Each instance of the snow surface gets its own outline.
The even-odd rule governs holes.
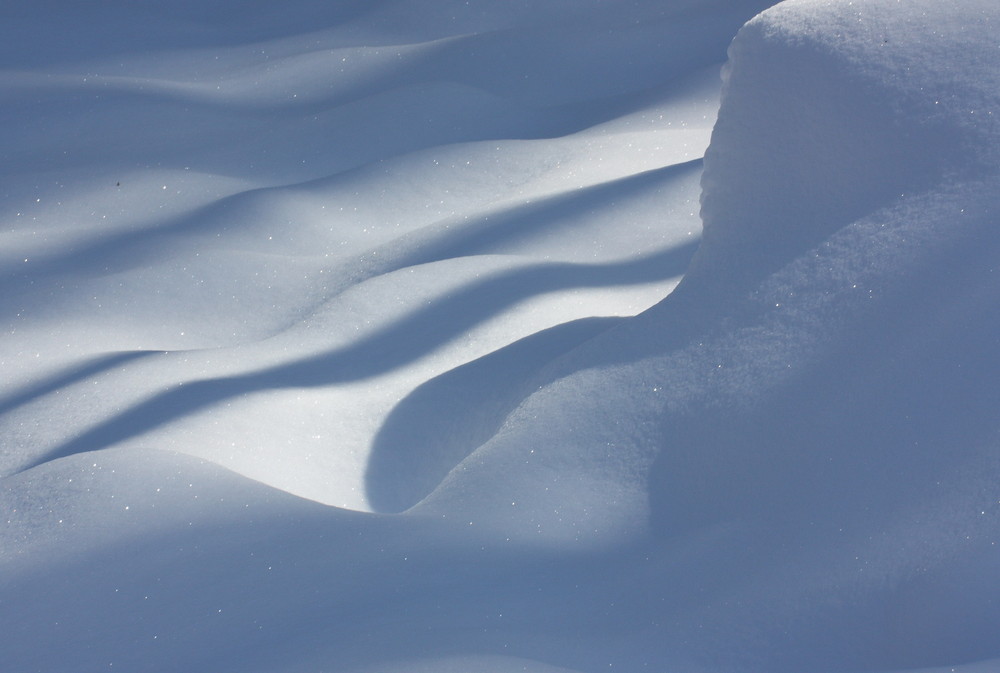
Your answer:
[[[767,10],[768,0],[393,1],[254,3],[215,1],[65,3],[51,0],[0,8],[0,273],[3,277],[0,415],[0,671],[572,672],[1000,672],[1000,431],[996,414],[1000,305],[1000,7],[992,0],[789,0]]]

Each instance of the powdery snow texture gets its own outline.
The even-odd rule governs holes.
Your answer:
[[[72,48],[58,36],[76,30],[70,16],[32,46],[41,13],[12,14],[0,90],[17,133],[4,141],[3,350],[0,588],[0,668],[20,671],[175,670],[250,671],[667,671],[984,673],[1000,668],[1000,463],[995,409],[1000,257],[1000,7],[990,0],[786,0],[736,29],[766,2],[501,3],[476,9],[463,3],[300,3],[264,22],[219,3],[182,3],[166,18],[129,6],[75,17],[97,28]],[[718,110],[716,68],[733,33]]]

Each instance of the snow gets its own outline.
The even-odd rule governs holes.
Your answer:
[[[33,4],[1,9],[0,311],[5,319],[0,345],[0,669],[18,671],[170,670],[275,672],[576,671],[979,673],[1000,670],[1000,458],[995,414],[1000,244],[1000,9],[992,1],[748,0],[283,3],[213,2]]]

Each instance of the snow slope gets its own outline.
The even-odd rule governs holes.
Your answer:
[[[183,5],[168,19],[155,8],[118,3],[113,24],[137,27],[109,41],[106,8],[67,9],[66,22],[86,27],[69,43],[50,29],[48,12],[12,17],[5,44],[21,45],[3,76],[5,108],[13,129],[4,139],[4,311],[11,321],[4,365],[10,391],[4,432],[9,438],[0,466],[6,474],[55,458],[115,446],[181,450],[300,495],[339,506],[370,510],[364,478],[371,440],[392,408],[420,383],[519,339],[580,317],[630,315],[654,303],[676,283],[696,242],[699,163],[718,107],[716,67],[730,36],[757,4],[672,9],[641,2],[625,10],[594,3],[564,26],[565,4],[537,11],[527,2],[486,9],[445,2],[424,13],[409,3],[303,4],[278,21],[266,11],[242,27],[229,25],[234,6]],[[604,225],[612,212],[618,224],[613,236]]]
[[[292,9],[181,2],[167,10],[124,1],[86,8],[51,2],[3,10],[2,262],[3,388],[0,392],[0,531],[0,662],[3,670],[392,671],[919,671],[977,673],[1000,669],[1000,465],[995,417],[1000,184],[1000,11],[992,1],[789,0],[747,21],[768,2],[318,3],[300,1]],[[718,68],[732,36],[720,106]]]

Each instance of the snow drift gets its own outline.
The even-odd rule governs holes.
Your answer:
[[[722,106],[705,163],[703,200],[704,240],[682,285],[660,305],[565,356],[543,374],[546,384],[417,511],[472,510],[511,533],[558,531],[567,539],[616,540],[646,531],[679,558],[664,564],[661,587],[671,615],[664,637],[697,649],[723,670],[844,670],[941,664],[995,655],[997,540],[995,353],[1000,328],[996,277],[998,196],[996,11],[986,2],[944,11],[932,4],[788,2],[745,25],[731,46]]]
[[[730,23],[754,3],[628,3],[613,11],[619,26],[643,26],[576,56],[596,79],[599,104],[584,95],[592,80],[531,68],[550,49],[543,26],[570,10],[558,3],[473,14],[456,2],[440,5],[468,35],[384,54],[343,52],[370,59],[357,79],[337,80],[367,102],[350,112],[312,78],[265,80],[256,111],[225,131],[247,138],[266,121],[281,126],[274,160],[297,185],[273,185],[259,169],[239,170],[242,149],[223,156],[186,146],[205,179],[166,169],[131,174],[147,182],[118,200],[119,218],[96,239],[60,224],[58,207],[37,205],[32,226],[12,219],[4,310],[15,325],[3,348],[12,386],[0,398],[4,449],[1,660],[9,670],[488,671],[985,671],[1000,667],[1000,507],[996,391],[1000,185],[1000,12],[991,1],[789,0],[751,19],[731,42],[718,117],[700,176],[703,239],[681,283],[660,302],[689,255],[699,174],[690,128],[631,135],[658,115],[705,119],[711,93],[700,74]],[[349,6],[312,45],[330,49],[446,38],[438,20],[418,21],[407,2]],[[347,146],[339,157],[311,155],[297,106],[280,91],[291,80],[312,105],[331,104]],[[362,148],[367,118],[402,102],[411,110],[462,109],[429,136],[411,126]],[[227,77],[223,94],[194,80],[182,87],[206,133],[261,80]],[[114,91],[107,111],[154,105],[130,80],[101,81]],[[98,220],[108,198],[92,195],[93,181],[70,168],[59,174]],[[609,14],[596,2],[573,22],[574,38],[602,36]],[[5,151],[24,162],[10,193],[32,194],[31,155],[12,140]],[[291,73],[309,58],[289,36],[270,44]],[[62,99],[28,72],[2,80],[9,89]],[[604,61],[625,47],[630,58],[663,57],[662,70]],[[217,33],[182,45],[171,24],[157,38],[186,49],[225,42]],[[167,177],[191,193],[183,203],[154,200]],[[164,61],[172,87],[192,71],[184,53]],[[690,30],[672,53],[647,25],[668,31]],[[172,310],[128,317],[146,298]],[[225,50],[219,72],[253,63]],[[333,206],[350,211],[332,226],[317,213]],[[322,454],[310,440],[335,435],[337,450]],[[523,57],[510,72],[495,67],[510,52]],[[229,39],[261,39],[241,22]],[[408,81],[445,80],[414,95]],[[107,57],[97,42],[83,46],[88,58]],[[345,251],[331,259],[311,252],[336,245]],[[84,166],[94,155],[84,142],[75,155]],[[25,69],[48,67],[41,56],[23,59]],[[185,294],[156,298],[161,283]],[[521,82],[515,69],[548,83]]]

